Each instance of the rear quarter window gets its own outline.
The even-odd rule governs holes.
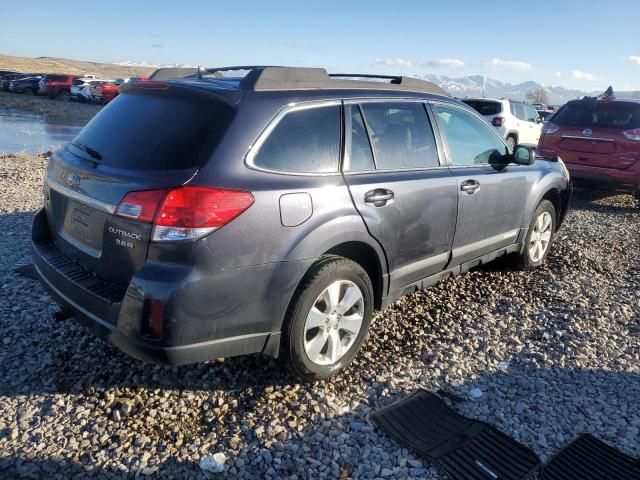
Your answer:
[[[102,109],[80,133],[73,142],[92,148],[102,156],[101,164],[119,168],[134,170],[175,170],[199,167],[210,157],[217,142],[231,121],[233,110],[230,106],[218,101],[178,97],[162,93],[130,92],[119,96]]]
[[[340,106],[333,106],[313,107],[289,112],[280,120],[260,147],[253,160],[253,166],[269,170],[296,173],[329,173],[338,171],[340,146]]]

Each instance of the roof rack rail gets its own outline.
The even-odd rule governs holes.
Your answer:
[[[258,65],[254,66],[236,66],[205,68],[160,68],[149,79],[160,80],[197,77],[201,79],[203,74],[214,74],[245,70],[249,72],[240,80],[240,88],[248,90],[261,91],[308,90],[319,89],[354,89],[377,90],[399,90],[448,96],[447,92],[432,82],[412,77],[384,75],[347,73],[330,74],[323,68],[270,66]],[[389,82],[367,81],[367,79],[374,79],[389,80]]]

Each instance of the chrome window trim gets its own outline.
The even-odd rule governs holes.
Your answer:
[[[116,210],[116,206],[90,197],[84,194],[71,189],[55,181],[48,179],[46,182],[50,189],[54,190],[63,195],[74,200],[87,205],[91,207],[109,214],[114,214]]]
[[[580,140],[588,140],[601,141],[613,143],[615,142],[615,139],[606,138],[600,137],[587,137],[581,136],[563,135],[561,138]]]
[[[339,138],[339,156],[337,170],[334,172],[299,172],[283,170],[275,170],[255,165],[255,158],[262,146],[273,131],[286,115],[292,112],[334,106],[342,106],[342,100],[317,100],[315,101],[291,103],[280,109],[266,127],[260,134],[254,143],[250,146],[245,158],[245,164],[250,168],[258,171],[282,175],[301,176],[320,176],[324,177],[341,175],[340,169],[342,145],[342,138]]]

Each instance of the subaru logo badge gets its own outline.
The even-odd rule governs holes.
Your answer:
[[[583,132],[582,132],[584,136],[589,137],[592,135],[592,130],[587,128],[588,129],[583,130]]]
[[[80,176],[74,173],[69,173],[63,176],[63,177],[67,186],[72,189],[76,190],[79,188],[80,180]]]

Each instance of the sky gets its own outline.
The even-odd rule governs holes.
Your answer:
[[[640,0],[635,0],[475,1],[459,0],[383,2],[369,1],[234,1],[166,0],[120,2],[116,0],[73,3],[33,0],[0,0],[0,53],[19,56],[51,56],[103,62],[132,61],[158,65],[181,64],[210,66],[263,64],[324,67],[335,73],[414,74],[437,74],[451,76],[483,75],[510,83],[532,80],[545,84],[590,91],[602,89],[611,84],[615,90],[640,90]]]

